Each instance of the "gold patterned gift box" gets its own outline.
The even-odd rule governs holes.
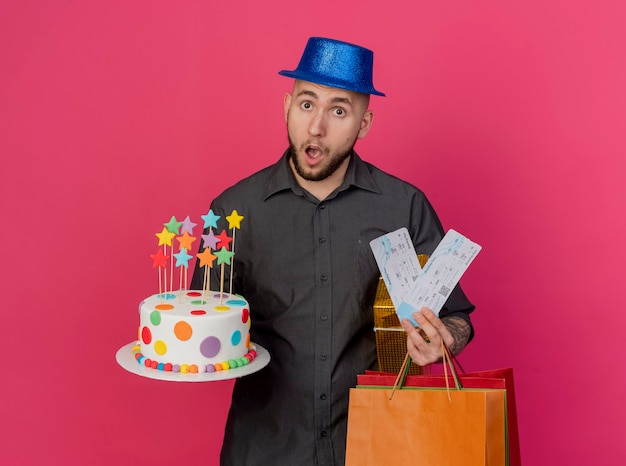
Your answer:
[[[397,374],[400,370],[407,352],[406,347],[406,334],[401,326],[391,299],[383,279],[380,276],[374,304],[374,321],[378,363],[380,371]],[[423,369],[412,362],[409,371],[410,375],[420,374],[424,373]],[[418,259],[422,268],[428,260],[428,255],[419,254]]]

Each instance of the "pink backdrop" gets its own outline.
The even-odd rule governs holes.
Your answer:
[[[154,251],[154,235],[171,216],[200,218],[215,195],[240,178],[275,161],[286,144],[281,98],[291,83],[275,73],[295,66],[308,35],[326,35],[367,45],[376,51],[375,85],[389,96],[371,100],[376,116],[373,130],[357,148],[364,158],[420,186],[432,200],[446,226],[467,234],[484,248],[462,283],[478,309],[474,315],[477,337],[460,359],[468,370],[511,366],[515,370],[523,464],[612,464],[626,453],[624,393],[626,384],[618,368],[625,317],[616,297],[623,287],[626,126],[624,2],[460,0],[425,1],[317,1],[314,6],[291,1],[91,1],[3,0],[0,4],[0,201],[2,274],[0,418],[3,424],[0,464],[128,465],[132,464],[216,465],[232,383],[176,384],[142,379],[121,369],[114,360],[116,350],[136,337],[138,303],[157,283],[148,255]]]

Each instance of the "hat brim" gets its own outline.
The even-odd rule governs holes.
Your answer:
[[[281,70],[278,74],[286,77],[311,82],[322,85],[347,90],[360,93],[381,96],[385,96],[385,94],[372,87],[367,87],[355,85],[354,83],[331,78],[333,77],[318,75],[313,73],[309,73],[298,70]]]

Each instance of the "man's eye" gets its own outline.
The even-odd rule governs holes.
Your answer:
[[[301,108],[305,110],[308,110],[312,108],[312,104],[309,102],[304,102],[301,104]]]
[[[344,109],[339,107],[335,109],[334,112],[336,116],[344,116],[346,113]]]

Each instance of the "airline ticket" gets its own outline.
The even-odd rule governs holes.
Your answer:
[[[414,247],[407,229],[405,227],[375,239],[369,242],[397,313],[400,320],[407,318],[417,326],[412,314],[423,307],[428,307],[437,315],[461,278],[482,247],[454,230],[450,229],[432,254],[422,270],[419,265]]]

